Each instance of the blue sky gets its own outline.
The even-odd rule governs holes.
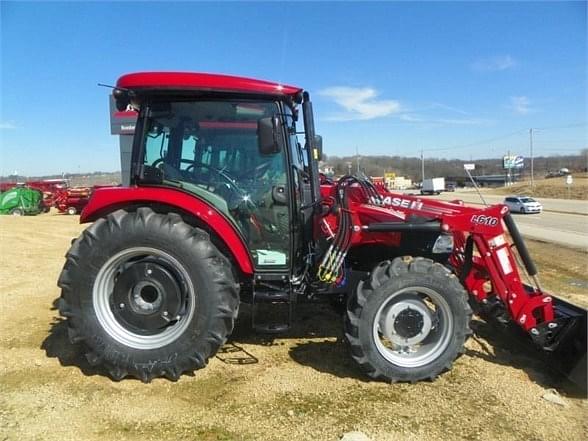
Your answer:
[[[586,3],[505,2],[457,3],[206,3],[33,3],[1,1],[1,58],[0,173],[38,174],[118,169],[118,141],[109,134],[108,90],[95,85],[100,82],[113,84],[122,73],[146,70],[178,70],[215,72],[257,77],[301,86],[310,91],[314,101],[317,131],[323,135],[325,150],[328,155],[363,154],[393,154],[418,156],[423,148],[426,156],[470,159],[498,157],[509,151],[527,156],[529,148],[528,128],[534,127],[536,154],[570,154],[588,146],[586,120],[587,82]]]

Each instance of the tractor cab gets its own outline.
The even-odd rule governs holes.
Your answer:
[[[318,174],[312,150],[320,148],[320,139],[314,136],[312,124],[308,124],[303,134],[306,142],[303,147],[297,136],[298,103],[311,115],[309,96],[298,88],[256,80],[218,75],[169,73],[165,74],[132,74],[121,77],[114,94],[118,108],[124,109],[130,106],[139,111],[132,152],[131,185],[168,187],[197,197],[218,211],[236,230],[248,249],[256,272],[279,272],[291,277],[302,271],[306,249],[303,245],[312,235],[311,212],[318,190]]]

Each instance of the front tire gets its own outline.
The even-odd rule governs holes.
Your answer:
[[[350,298],[345,319],[345,334],[350,346],[352,356],[368,376],[394,382],[399,381],[415,382],[426,379],[432,380],[444,371],[450,369],[453,362],[464,350],[464,344],[471,333],[469,325],[473,313],[467,301],[467,293],[456,277],[447,268],[429,259],[406,257],[380,263],[367,280],[360,282],[355,295]]]
[[[24,211],[22,209],[18,208],[15,208],[11,210],[10,213],[12,216],[22,216],[24,215]]]
[[[67,214],[70,215],[76,215],[77,213],[77,208],[72,206],[67,208]]]
[[[72,343],[83,342],[88,350],[86,357],[91,365],[103,365],[114,380],[119,380],[127,376],[135,377],[147,382],[156,377],[164,376],[176,381],[182,373],[203,367],[209,358],[214,355],[232,331],[239,305],[238,290],[229,262],[212,243],[207,233],[187,224],[176,213],[158,214],[147,208],[140,208],[135,212],[119,210],[94,222],[72,245],[58,283],[62,290],[59,306],[60,314],[67,318],[69,338]]]

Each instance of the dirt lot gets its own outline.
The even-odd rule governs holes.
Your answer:
[[[300,324],[287,336],[266,340],[249,332],[246,317],[241,320],[232,340],[204,369],[175,383],[160,379],[146,385],[134,380],[115,382],[89,367],[82,356],[81,348],[68,344],[64,327],[52,304],[60,293],[55,285],[69,241],[82,230],[75,217],[50,214],[27,218],[0,217],[0,300],[2,319],[0,323],[0,441],[9,440],[277,440],[337,440],[345,431],[362,430],[374,440],[476,439],[495,440],[582,440],[588,436],[588,402],[574,396],[574,386],[560,381],[528,352],[478,319],[474,324],[476,335],[467,343],[467,353],[456,362],[454,368],[433,383],[393,384],[369,381],[356,369],[341,341],[340,318],[328,308],[320,308],[320,314],[311,315],[309,307],[299,310]],[[545,284],[581,300],[587,295],[586,254],[558,250],[556,259],[550,245],[533,244],[533,252],[540,253],[539,266],[562,265],[575,260],[578,269],[563,273],[556,269],[544,278]],[[541,399],[549,387],[557,387],[564,396],[566,408]]]

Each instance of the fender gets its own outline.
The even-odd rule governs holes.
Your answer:
[[[195,216],[210,228],[231,252],[241,271],[247,275],[253,275],[253,264],[247,246],[233,225],[215,208],[196,196],[175,189],[156,187],[134,187],[112,187],[100,188],[94,191],[89,202],[83,210],[80,217],[80,223],[91,222],[111,212],[129,205],[159,203],[171,206]]]

